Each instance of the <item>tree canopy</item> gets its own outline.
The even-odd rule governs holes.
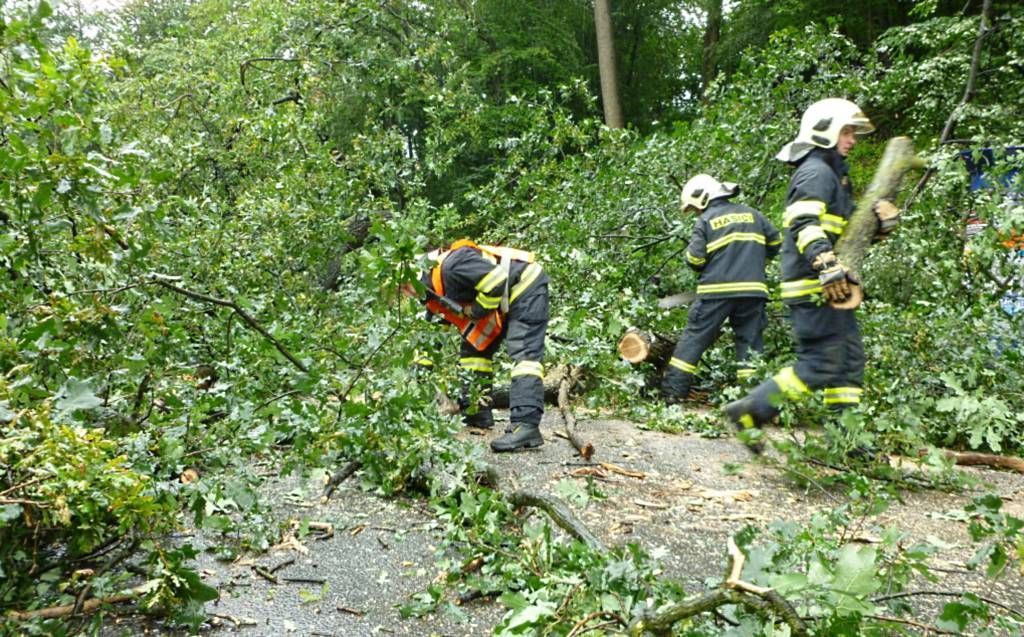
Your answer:
[[[1024,445],[1024,287],[1020,258],[1024,218],[1019,171],[1024,137],[1024,5],[1006,0],[861,3],[655,0],[610,3],[625,129],[604,126],[592,2],[368,0],[132,0],[110,14],[89,14],[76,4],[24,0],[0,5],[0,589],[2,611],[73,603],[120,590],[134,575],[120,567],[131,555],[144,575],[143,605],[198,626],[202,603],[217,595],[190,568],[191,547],[167,539],[182,522],[224,535],[224,556],[269,546],[272,526],[261,522],[254,458],[273,458],[282,472],[359,463],[363,485],[386,496],[415,490],[449,511],[453,539],[484,522],[459,513],[459,493],[472,492],[510,521],[513,507],[473,478],[479,455],[451,436],[457,420],[437,411],[435,391],[459,382],[449,365],[457,344],[393,293],[401,283],[415,280],[424,250],[464,236],[536,250],[554,283],[547,363],[572,363],[605,380],[586,392],[587,406],[657,423],[680,417],[652,404],[644,369],[623,367],[613,344],[628,325],[676,329],[685,311],[658,309],[657,298],[696,286],[679,258],[694,220],[678,211],[679,185],[698,171],[741,183],[743,200],[781,224],[788,170],[773,154],[794,136],[802,109],[817,99],[838,95],[856,101],[879,127],[851,156],[854,184],[866,185],[887,138],[909,135],[930,168],[898,198],[907,210],[898,236],[874,247],[863,271],[869,294],[861,319],[869,354],[866,407],[847,418],[822,454],[827,461],[864,442],[911,456],[944,447],[1020,456]],[[993,573],[1020,558],[1022,524],[989,499],[978,503]],[[880,630],[866,608],[823,598],[813,629],[824,635],[842,618],[851,632]],[[775,297],[762,375],[794,355]],[[734,396],[726,350],[716,348],[708,379],[722,399]],[[654,587],[641,575],[619,594],[670,599],[675,589]],[[568,552],[552,558],[551,573],[611,558]],[[982,161],[989,148],[988,188],[971,189],[968,168]],[[442,466],[464,481],[446,492],[426,468]],[[5,628],[46,634],[62,621],[39,619]],[[87,584],[73,581],[78,564],[105,564]],[[787,462],[808,467],[813,450],[786,448]],[[437,372],[425,379],[412,363],[426,352]],[[640,548],[617,556],[651,572]],[[181,477],[196,465],[212,477],[191,484]],[[792,556],[779,553],[772,569],[797,569]],[[865,560],[838,546],[825,559]],[[799,426],[803,417],[784,410],[782,426]],[[601,585],[589,583],[585,594],[601,599]],[[721,21],[708,37],[709,14]]]

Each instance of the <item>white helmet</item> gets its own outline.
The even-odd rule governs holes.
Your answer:
[[[794,162],[806,155],[813,147],[832,148],[837,144],[841,130],[847,126],[852,126],[856,135],[868,134],[874,131],[875,127],[857,105],[848,100],[837,98],[828,98],[811,104],[802,115],[799,133],[795,140],[785,145],[776,156],[779,161]]]
[[[706,174],[699,174],[688,180],[682,189],[681,198],[681,207],[684,211],[691,206],[699,210],[704,210],[711,200],[724,197],[732,197],[739,193],[739,185],[729,182],[721,182]]]

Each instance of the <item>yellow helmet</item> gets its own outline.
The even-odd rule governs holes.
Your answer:
[[[875,130],[874,126],[858,106],[849,100],[838,98],[828,98],[811,104],[802,115],[799,132],[795,140],[785,145],[775,157],[781,161],[790,162],[799,160],[814,147],[831,148],[837,144],[841,130],[847,126],[852,126],[856,135],[868,134]]]

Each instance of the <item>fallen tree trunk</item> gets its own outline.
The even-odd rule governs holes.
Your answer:
[[[904,177],[910,170],[925,167],[925,162],[916,155],[911,140],[906,137],[896,137],[889,140],[872,181],[861,197],[857,207],[835,247],[836,255],[858,281],[862,281],[860,274],[866,254],[876,235],[878,223],[873,207],[876,201],[883,199],[895,200]],[[856,302],[851,308],[846,307],[851,301],[832,306],[850,309],[860,303],[858,298]]]

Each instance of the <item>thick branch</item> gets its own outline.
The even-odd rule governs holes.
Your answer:
[[[144,584],[111,596],[100,598],[92,598],[83,602],[78,612],[85,614],[93,612],[103,606],[134,600],[148,593],[151,588],[149,584]],[[6,614],[8,618],[18,621],[24,621],[34,619],[50,619],[70,616],[76,612],[76,604],[63,605],[27,611],[11,611]]]
[[[219,298],[185,289],[172,283],[172,278],[161,275],[152,275],[146,279],[147,283],[155,284],[193,299],[232,309],[249,327],[256,331],[273,344],[277,350],[297,368],[303,372],[309,373],[308,367],[297,358],[279,341],[264,328],[250,315],[233,300]]]
[[[895,199],[904,175],[912,169],[924,167],[924,161],[915,155],[911,140],[906,137],[896,137],[889,140],[882,158],[872,181],[865,192],[835,248],[836,254],[858,279],[864,259],[877,231],[877,219],[872,209],[875,202],[881,199]]]
[[[520,490],[512,493],[507,496],[510,503],[518,507],[530,506],[541,509],[561,528],[593,549],[602,552],[606,550],[603,545],[571,511],[568,506],[556,497]]]
[[[630,327],[621,338],[617,346],[620,356],[628,362],[635,364],[645,361],[649,361],[659,368],[667,364],[677,340],[674,335],[662,334],[643,331],[635,327]]]
[[[545,375],[543,380],[544,386],[544,404],[559,405],[559,393],[562,381],[569,372],[569,366],[564,365],[560,365],[552,369]],[[510,386],[504,385],[494,388],[492,393],[491,407],[498,409],[506,409],[510,407]],[[579,382],[579,376],[575,381]]]
[[[808,634],[806,626],[792,605],[776,592],[769,588],[761,587],[739,579],[745,557],[730,536],[728,543],[728,551],[731,559],[730,570],[726,580],[720,587],[702,596],[667,606],[652,615],[633,622],[629,628],[629,634],[636,637],[648,634],[669,635],[673,625],[680,620],[713,610],[724,605],[741,605],[759,614],[772,613],[777,615],[790,627],[792,636],[804,636]]]
[[[569,373],[564,375],[560,384],[558,398],[558,404],[565,423],[566,435],[583,459],[589,461],[594,454],[594,447],[592,443],[582,440],[579,436],[577,429],[577,422],[569,403],[569,394],[579,377],[581,370],[577,367],[571,367]]]
[[[945,124],[938,143],[940,146],[946,143],[952,135],[960,113],[973,96],[980,67],[983,40],[991,30],[992,12],[992,0],[984,0],[981,13],[978,31],[974,44],[970,66],[963,96],[951,113]],[[937,170],[933,167],[929,167],[916,185],[906,204],[907,208],[913,200],[922,190],[931,177]]]
[[[331,476],[326,485],[321,500],[323,503],[329,500],[336,488],[349,477],[355,473],[362,465],[360,461],[351,461]]]
[[[974,452],[959,452],[946,449],[945,453],[946,457],[954,461],[955,465],[972,466],[987,466],[995,468],[1012,470],[1019,473],[1024,473],[1024,459],[1016,457],[1004,456]]]

